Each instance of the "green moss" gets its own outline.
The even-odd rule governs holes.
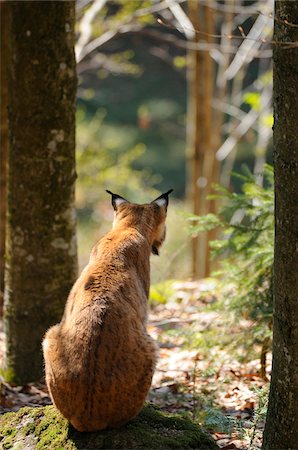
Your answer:
[[[217,448],[211,437],[200,429],[200,427],[188,420],[181,417],[163,413],[148,404],[135,419],[119,429],[93,433],[78,433],[59,412],[52,406],[33,408],[23,408],[16,413],[6,413],[1,420],[0,443],[4,449],[15,448],[24,448],[29,441],[34,443],[36,450],[75,450],[83,448],[87,450],[96,449],[133,449],[144,450],[161,449],[165,450],[182,449],[212,450]]]
[[[17,430],[12,420],[10,419],[14,419],[15,413],[7,413],[1,419],[0,438],[0,442],[4,449],[8,449],[12,447],[15,436],[17,432]]]
[[[0,369],[0,374],[6,382],[12,385],[18,384],[18,379],[14,370],[11,366],[10,367],[4,368],[4,367]]]
[[[35,431],[35,435],[39,437],[36,449],[41,450],[48,448],[57,448],[62,447],[66,450],[75,449],[76,447],[67,442],[68,438],[68,434],[69,424],[67,420],[56,410],[54,406],[51,406],[44,409],[44,413],[36,427]]]
[[[197,448],[212,448],[212,443],[209,436],[202,432],[200,428],[189,420],[183,418],[177,415],[173,415],[162,413],[151,405],[144,408],[137,418],[126,425],[126,432],[131,433],[131,437],[140,432],[144,441],[148,449],[153,448],[157,449],[160,448],[179,449],[192,448],[193,442],[201,446]],[[203,447],[206,443],[207,447]]]
[[[23,426],[22,433],[24,436],[29,435],[33,433],[35,429],[35,424],[32,422],[29,423],[29,424],[24,427]]]

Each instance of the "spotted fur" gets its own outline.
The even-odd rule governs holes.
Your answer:
[[[112,193],[112,201],[115,211],[115,217],[112,230],[96,243],[91,253],[90,260],[73,287],[67,301],[62,321],[48,330],[43,341],[43,347],[47,385],[54,404],[78,431],[93,431],[120,426],[138,414],[142,407],[149,390],[157,358],[157,346],[146,331],[150,273],[149,257],[151,252],[157,253],[165,238],[165,223],[168,200],[168,192],[151,203],[143,205],[132,204],[123,198]]]

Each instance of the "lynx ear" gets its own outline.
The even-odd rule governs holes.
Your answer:
[[[115,211],[116,211],[119,206],[124,203],[129,203],[128,200],[127,200],[120,196],[111,192],[112,191],[106,190],[106,192],[112,195],[112,205]]]
[[[168,196],[173,190],[174,189],[170,189],[170,190],[165,193],[164,193],[153,201],[150,203],[156,203],[158,206],[163,207],[167,207],[169,201]]]

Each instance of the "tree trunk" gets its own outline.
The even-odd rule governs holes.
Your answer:
[[[7,22],[8,20],[8,5],[7,1],[0,1],[1,29],[1,50],[0,54],[1,58],[1,63],[0,67],[1,73],[1,135],[0,144],[1,142],[0,160],[0,317],[2,316],[3,310],[4,286],[4,268],[5,246],[6,209],[6,173],[7,159],[8,137],[7,97],[7,54],[8,32]]]
[[[77,81],[75,67],[74,42],[75,1],[10,1],[9,6],[9,123],[10,143],[8,155],[8,186],[7,255],[5,275],[4,323],[6,335],[6,350],[3,374],[8,381],[22,384],[39,378],[42,374],[41,340],[47,328],[60,320],[68,293],[77,275],[77,255],[74,202],[75,164],[75,102]]]
[[[213,81],[213,63],[209,51],[207,50],[190,50],[188,54],[188,137],[189,176],[190,182],[188,190],[193,206],[193,213],[197,215],[202,215],[208,213],[206,197],[211,179],[213,168],[214,153],[212,150],[212,111]],[[213,32],[213,14],[211,8],[205,5],[201,5],[196,1],[189,0],[188,5],[188,14],[195,30],[202,31],[207,34],[202,41],[199,32],[195,32],[193,42],[197,43],[199,42],[208,44],[212,41],[209,35]],[[207,233],[202,233],[197,237],[193,238],[192,243],[192,277],[195,279],[205,277],[209,275],[209,249],[207,239]]]
[[[197,125],[202,117],[202,109],[200,99],[203,61],[203,53],[196,50],[189,50],[187,59],[188,65],[187,69],[188,89],[187,122],[188,127],[187,131],[188,161],[188,194],[192,204],[192,212],[199,216],[200,208],[200,199],[198,181],[203,165],[203,157],[202,150],[200,145]],[[193,237],[191,246],[192,256],[192,279],[198,278],[199,274],[198,262],[199,258],[199,241],[198,237]],[[194,2],[190,0],[188,2],[188,14],[195,30],[198,28],[199,8],[198,2]],[[198,42],[198,36],[194,34],[193,42]]]
[[[298,305],[297,299],[298,287],[298,254],[297,249],[298,211],[298,137],[297,133],[298,125],[298,106],[297,97],[298,75],[298,52],[297,47],[287,49],[287,44],[298,41],[298,2],[279,0],[275,4],[275,41],[284,42],[285,46],[278,43],[274,47],[273,95],[274,109],[274,156],[275,178],[275,245],[274,268],[274,309],[272,378],[269,399],[269,405],[264,435],[263,450],[297,449],[298,437]]]

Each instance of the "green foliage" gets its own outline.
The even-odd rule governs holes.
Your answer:
[[[121,192],[121,195],[136,198],[136,194],[140,191],[146,194],[154,192],[151,187],[156,178],[144,170],[137,170],[133,168],[133,164],[147,149],[141,144],[132,146],[133,144],[132,130],[119,126],[117,130],[108,126],[102,122],[106,113],[100,109],[87,123],[85,114],[83,110],[79,108],[77,118],[77,159],[78,171],[77,194],[77,203],[79,210],[82,208],[94,211],[99,200],[106,198],[105,189]],[[120,145],[125,148],[126,152],[119,152]]]
[[[212,230],[219,226],[223,226],[223,223],[219,217],[214,214],[210,213],[200,217],[196,215],[187,213],[181,212],[181,215],[189,222],[188,227],[189,232],[192,236],[196,236],[200,233]]]
[[[144,144],[136,144],[137,138],[136,127],[125,124],[114,126],[104,120],[106,113],[105,109],[100,109],[90,118],[81,106],[77,114],[77,167],[78,177],[76,189],[76,201],[78,213],[78,243],[80,262],[80,268],[88,263],[90,250],[98,238],[110,228],[113,220],[113,212],[110,202],[110,198],[104,190],[107,189],[120,194],[131,201],[139,203],[151,201],[161,193],[153,187],[160,180],[160,176],[145,169],[137,168],[136,163],[141,156],[146,157],[147,149]],[[169,278],[186,276],[188,272],[187,243],[187,231],[182,229],[184,224],[183,218],[177,217],[174,197],[171,197],[167,223],[168,233],[166,242],[158,258],[152,258],[152,281],[157,282]],[[183,208],[183,204],[179,204],[179,209]],[[167,183],[167,189],[172,186]]]
[[[116,13],[114,15],[108,14],[107,19],[113,24],[119,25],[119,22],[124,23],[132,23],[130,22],[138,23],[143,25],[150,24],[154,21],[154,16],[150,13],[138,14],[138,11],[142,9],[143,11],[151,6],[152,6],[151,1],[147,0],[135,0],[132,2],[127,2],[127,0],[119,0],[114,3],[116,7],[115,9]]]
[[[78,215],[78,243],[80,264],[82,268],[88,261],[91,248],[99,237],[110,228],[113,220],[113,212],[110,202],[110,196],[104,191],[108,189],[118,193],[132,201],[141,203],[157,196],[158,192],[152,186],[157,177],[151,175],[147,170],[138,170],[133,167],[134,162],[147,150],[143,144],[135,145],[134,140],[134,130],[126,126],[112,127],[103,122],[105,115],[105,110],[100,110],[91,118],[87,119],[84,109],[79,108],[77,115],[77,168],[78,178],[76,186],[76,203]]]
[[[167,280],[164,282],[158,283],[151,286],[150,289],[149,300],[151,304],[166,304],[168,300],[172,297],[175,292],[173,288],[173,283],[176,281],[171,280]]]
[[[173,58],[173,62],[175,67],[179,69],[185,68],[187,65],[187,58],[184,56],[177,56]]]
[[[114,2],[109,2],[102,8],[100,8],[94,17],[92,27],[92,38],[95,39],[107,32],[115,31],[122,32],[121,27],[130,26],[134,29],[142,28],[143,26],[154,23],[154,16],[148,10],[152,5],[150,0],[136,0],[132,1],[122,0],[115,0]],[[83,18],[83,14],[89,14],[93,4],[92,1],[87,7],[82,9],[82,11],[78,11],[78,16],[79,20]],[[80,31],[80,21],[77,24],[77,31]]]
[[[2,376],[5,381],[13,385],[16,384],[18,384],[19,381],[17,375],[14,370],[13,367],[9,367],[5,368],[6,367],[1,367],[0,370],[0,376]],[[1,389],[1,384],[0,387]]]
[[[248,104],[253,109],[257,111],[259,111],[261,107],[261,94],[258,92],[247,92],[249,93],[245,93],[243,97],[244,102]]]
[[[241,425],[238,420],[231,416],[225,415],[219,410],[214,408],[209,407],[203,410],[201,418],[204,424],[204,427],[208,430],[216,431],[224,433],[231,435],[234,430],[237,430],[239,434],[240,429]]]
[[[258,426],[261,421],[265,421],[267,413],[268,405],[269,388],[269,384],[261,389],[256,387],[255,391],[257,399],[257,407],[255,410],[253,420],[253,425],[250,431],[249,439],[250,437],[250,442],[248,450],[257,450],[257,445],[255,448],[254,443],[255,439],[260,432],[258,432]]]
[[[146,36],[135,34],[143,28],[156,24],[155,15],[149,11],[154,7],[152,0],[118,1],[108,2],[96,14],[92,21],[92,36],[90,42],[107,37],[115,32],[115,39],[108,41],[78,63],[79,75],[78,104],[85,107],[87,113],[81,123],[83,129],[84,122],[88,133],[90,116],[92,120],[98,113],[101,117],[97,132],[98,136],[97,153],[101,152],[100,139],[103,133],[113,134],[113,141],[118,144],[110,153],[124,153],[136,148],[139,153],[130,165],[142,173],[144,168],[157,175],[150,179],[149,186],[153,186],[160,190],[167,190],[170,179],[175,180],[175,196],[182,197],[185,183],[185,88],[184,72],[177,77],[173,75],[173,67],[163,58],[158,58],[151,49],[155,46]],[[183,64],[185,50],[173,48],[167,50],[170,60],[178,57],[179,65]],[[79,12],[79,21],[92,7],[92,1],[88,6]],[[84,35],[81,30],[82,23],[78,22],[77,27],[78,36]],[[80,140],[80,129],[76,135]],[[128,30],[135,32],[129,34]]]
[[[222,301],[222,305],[227,308],[230,313],[238,323],[240,318],[248,319],[254,322],[254,332],[244,336],[247,347],[253,343],[263,343],[265,339],[271,336],[272,306],[272,278],[274,231],[274,205],[273,182],[273,169],[269,166],[265,166],[264,173],[266,183],[265,187],[258,185],[253,175],[247,170],[244,175],[237,175],[243,182],[241,193],[232,193],[226,189],[218,186],[214,188],[218,193],[212,197],[223,202],[218,215],[209,215],[202,217],[193,216],[189,215],[188,220],[190,224],[189,230],[192,235],[205,231],[221,227],[222,233],[221,239],[215,240],[210,244],[214,256],[220,259],[220,267],[215,275],[221,279],[223,289],[229,288],[228,296]]]

